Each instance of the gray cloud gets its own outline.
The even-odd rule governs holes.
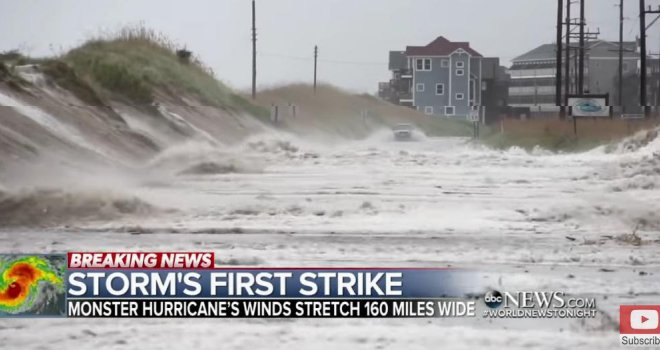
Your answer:
[[[258,0],[259,84],[265,86],[287,82],[312,80],[312,47],[318,43],[320,51],[319,79],[356,91],[374,92],[378,81],[389,79],[386,64],[388,49],[402,49],[407,45],[424,45],[440,35],[456,41],[469,41],[476,50],[487,56],[500,56],[505,64],[514,57],[542,43],[554,41],[556,1],[552,0],[321,0]],[[127,24],[142,23],[167,35],[199,54],[205,62],[213,68],[219,78],[237,88],[246,89],[251,82],[250,0],[96,0],[0,0],[0,50],[19,49],[36,56],[55,54],[79,44],[99,32],[115,30]],[[603,39],[618,40],[618,9],[615,0],[588,0],[588,25],[601,30]],[[637,1],[626,0],[626,39],[634,39],[638,32]],[[649,47],[658,51],[660,36],[652,34]],[[649,0],[649,5],[656,5],[657,0]]]

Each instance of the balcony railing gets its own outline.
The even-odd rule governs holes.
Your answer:
[[[399,93],[398,95],[400,100],[412,100],[412,93],[406,92],[402,93]]]
[[[404,69],[400,71],[401,79],[411,79],[413,73],[411,69]]]

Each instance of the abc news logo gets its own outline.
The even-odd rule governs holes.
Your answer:
[[[487,293],[486,293],[484,297],[484,301],[487,306],[492,309],[499,308],[502,304],[504,300],[504,298],[500,292],[498,291],[491,291]]]
[[[512,293],[506,292],[502,293],[495,290],[489,292],[484,295],[484,301],[487,306],[492,309],[496,309],[501,307],[508,308],[512,307],[523,308],[595,308],[595,300],[592,298],[567,298],[563,292],[551,291],[540,292],[536,291],[530,292],[520,292]]]

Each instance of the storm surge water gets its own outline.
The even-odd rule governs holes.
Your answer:
[[[88,187],[62,180],[50,181],[55,190],[42,190],[36,184],[48,181],[42,177],[10,189],[0,197],[0,226],[23,227],[20,234],[0,230],[0,245],[27,252],[35,246],[58,251],[132,250],[151,251],[216,251],[219,265],[459,267],[481,271],[483,284],[498,290],[560,290],[575,296],[596,296],[599,316],[589,324],[564,320],[562,324],[549,322],[467,322],[459,328],[472,338],[487,332],[494,337],[509,339],[505,347],[519,339],[520,332],[533,330],[549,344],[560,342],[567,348],[607,348],[618,340],[612,324],[621,303],[653,303],[660,285],[654,274],[660,267],[659,243],[660,203],[655,187],[625,185],[643,178],[655,184],[658,147],[656,138],[638,147],[614,151],[603,147],[582,153],[560,154],[537,149],[530,152],[517,148],[494,150],[463,138],[424,138],[407,142],[395,142],[388,129],[361,140],[319,140],[277,132],[256,134],[229,146],[201,141],[173,144],[138,167],[72,172],[62,177],[90,183]],[[316,324],[294,321],[275,325],[312,344],[320,334],[338,332],[339,323],[325,322]],[[419,324],[393,320],[372,329],[380,334],[420,332]],[[256,326],[253,322],[215,320],[195,325],[205,331],[234,326],[237,332]],[[180,321],[162,320],[154,337],[181,332]],[[430,320],[431,333],[453,334],[456,328]],[[104,340],[116,341],[111,324],[96,323]],[[154,327],[131,323],[142,335]],[[63,331],[55,327],[51,339]],[[341,331],[351,332],[352,324]]]
[[[129,216],[150,216],[160,212],[157,208],[135,197],[125,196],[110,192],[78,191],[68,191],[60,189],[35,189],[31,190],[23,190],[13,193],[0,193],[0,227],[44,227],[64,225],[73,225],[89,221],[107,221]]]
[[[147,168],[154,172],[162,172],[166,174],[183,175],[212,175],[232,173],[256,173],[261,171],[262,167],[259,163],[259,159],[245,155],[243,156],[232,151],[228,148],[201,142],[186,142],[169,148],[157,155],[147,163]]]

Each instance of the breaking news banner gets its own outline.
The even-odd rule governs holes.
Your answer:
[[[71,252],[66,255],[5,255],[0,258],[0,316],[63,317],[145,317],[306,318],[471,317],[476,317],[476,300],[465,298],[464,286],[471,283],[465,271],[429,268],[260,268],[215,267],[214,252]]]
[[[231,318],[405,318],[476,317],[488,319],[582,319],[597,317],[596,298],[572,296],[560,291],[486,291],[479,283],[480,275],[474,271],[438,268],[356,268],[250,267],[216,266],[213,252],[70,252],[57,255],[0,255],[0,317],[119,317],[123,318],[178,317]],[[638,342],[645,336],[655,342],[658,326],[658,308],[630,310],[622,306],[620,319],[630,326],[621,326],[622,342]]]

